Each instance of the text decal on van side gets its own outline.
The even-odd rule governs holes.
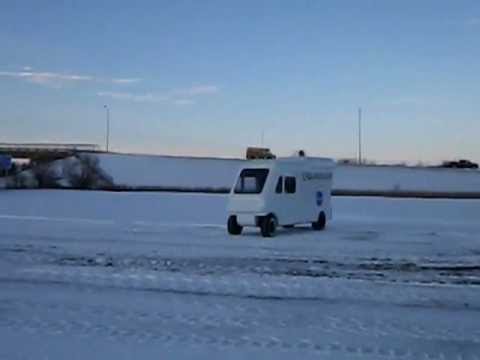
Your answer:
[[[332,173],[320,173],[308,172],[304,172],[303,171],[302,176],[303,181],[322,180],[328,180],[332,179]]]

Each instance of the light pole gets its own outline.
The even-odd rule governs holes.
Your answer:
[[[106,151],[108,154],[109,150],[109,146],[110,128],[110,110],[108,106],[107,105],[103,105],[106,110]]]
[[[359,108],[358,111],[358,161],[361,166],[362,163],[362,108]]]

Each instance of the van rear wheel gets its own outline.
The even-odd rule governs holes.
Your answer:
[[[228,233],[231,235],[240,235],[242,231],[243,227],[239,225],[237,221],[237,217],[234,215],[230,215],[232,216],[229,216],[227,224]]]
[[[263,218],[260,225],[262,237],[270,237],[274,236],[275,233],[278,225],[276,217],[272,214],[269,214]]]
[[[326,216],[324,212],[320,212],[320,213],[317,221],[312,223],[312,228],[315,230],[322,230],[325,228],[326,224]]]

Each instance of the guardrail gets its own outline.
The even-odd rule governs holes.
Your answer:
[[[100,147],[96,144],[71,144],[49,143],[0,143],[0,151],[50,151],[54,152],[71,151],[99,151]]]

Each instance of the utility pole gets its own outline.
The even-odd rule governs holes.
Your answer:
[[[264,130],[262,130],[261,135],[261,145],[263,148],[264,144]]]
[[[362,162],[362,110],[361,106],[358,110],[358,162],[361,166]]]
[[[107,105],[103,105],[106,110],[106,151],[108,154],[109,150],[109,146],[110,128],[110,110],[108,106]]]

